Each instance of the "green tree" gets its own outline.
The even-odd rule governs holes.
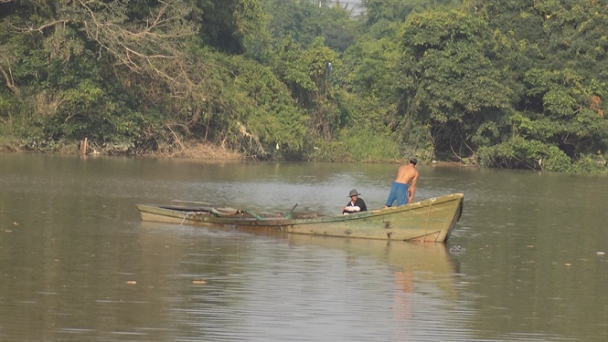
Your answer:
[[[229,55],[201,50],[199,57],[219,67],[208,70],[207,81],[214,95],[197,109],[196,115],[186,111],[177,122],[188,122],[187,128],[191,134],[220,145],[235,148],[255,158],[295,158],[302,154],[306,129],[306,117],[294,104],[287,87],[266,67],[243,56]],[[224,70],[231,70],[226,74]]]
[[[299,45],[305,49],[312,45],[318,37],[323,37],[325,44],[336,51],[342,52],[353,43],[359,31],[359,23],[350,19],[350,12],[341,6],[339,2],[332,6],[330,1],[322,1],[320,7],[317,1],[277,0],[260,0],[265,11],[270,17],[267,29],[278,42],[289,35]]]
[[[434,147],[438,152],[451,151],[460,156],[474,154],[479,145],[492,143],[497,141],[501,127],[505,124],[505,112],[510,106],[513,96],[511,89],[505,85],[501,71],[493,68],[493,48],[497,45],[485,21],[478,17],[461,10],[447,10],[439,9],[411,15],[404,25],[402,38],[403,54],[400,76],[401,80],[400,86],[401,98],[400,107],[405,119],[410,117],[427,128]],[[402,130],[401,134],[406,135],[408,131]]]
[[[309,122],[311,131],[326,137],[330,137],[336,122],[336,115],[335,106],[331,105],[330,99],[335,91],[331,81],[333,70],[341,67],[341,61],[336,52],[324,45],[322,36],[316,39],[307,50],[302,48],[289,36],[282,39],[272,62],[275,74],[286,84],[298,106],[309,113],[310,118]]]
[[[298,151],[302,144],[302,138],[298,137],[301,118],[288,97],[275,96],[276,108],[281,107],[289,122],[287,126],[280,119],[275,125],[258,125],[261,132],[252,131],[246,125],[256,126],[251,105],[259,94],[249,90],[247,83],[237,82],[233,72],[239,68],[232,60],[208,49],[225,50],[234,54],[233,44],[200,46],[199,31],[196,21],[203,9],[209,14],[211,2],[196,3],[199,7],[192,6],[187,1],[170,0],[165,2],[143,1],[86,2],[82,1],[49,3],[45,1],[27,1],[4,4],[1,18],[0,50],[4,51],[0,66],[6,87],[1,87],[0,118],[17,128],[15,118],[21,118],[21,129],[33,133],[37,124],[43,127],[37,134],[26,134],[36,141],[78,140],[88,136],[101,144],[118,143],[132,150],[180,147],[184,139],[196,138],[243,149],[246,153],[266,155],[267,147],[272,143],[286,144],[287,152]],[[216,28],[227,27],[236,28],[235,41],[242,45],[243,39],[262,22],[256,22],[256,1],[231,1],[232,16],[220,16],[215,23]],[[272,81],[267,72],[261,79],[272,85],[264,90],[277,94],[287,94],[277,80]],[[259,107],[269,111],[268,117],[259,118],[268,122],[278,110],[268,110],[269,104],[257,99]],[[255,67],[241,60],[246,67],[243,76],[255,73]],[[269,134],[268,127],[274,127],[276,132]]]
[[[399,23],[403,23],[412,12],[420,12],[434,7],[460,3],[460,1],[456,0],[363,0],[362,2],[366,9],[365,19],[366,25],[370,27],[378,23],[383,21]]]
[[[191,20],[200,24],[200,28],[199,35],[206,46],[215,48],[222,52],[233,54],[242,54],[246,52],[247,40],[253,40],[262,35],[266,19],[258,0],[227,0],[219,1],[207,0],[197,1],[189,0],[193,9]]]
[[[599,1],[555,1],[545,2],[523,1],[496,2],[486,1],[478,2],[480,12],[495,30],[501,30],[501,40],[507,48],[502,51],[504,58],[498,63],[511,71],[512,77],[520,87],[515,88],[520,100],[515,103],[513,113],[509,119],[511,128],[502,143],[483,150],[484,162],[491,165],[498,159],[502,165],[513,167],[526,167],[562,171],[570,170],[579,160],[586,161],[591,156],[599,156],[599,163],[605,161],[602,156],[608,147],[608,128],[605,115],[608,75],[606,71],[608,66],[607,55],[608,32],[606,4]],[[517,146],[516,154],[503,153],[506,146]]]

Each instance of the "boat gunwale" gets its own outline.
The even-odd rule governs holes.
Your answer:
[[[212,224],[244,225],[251,226],[281,226],[324,223],[332,222],[353,221],[373,217],[388,216],[407,211],[413,211],[419,209],[425,209],[436,204],[440,204],[452,201],[462,201],[464,196],[462,193],[453,193],[446,195],[426,199],[422,201],[400,206],[375,209],[368,211],[355,213],[347,215],[326,215],[309,218],[290,218],[272,217],[260,219],[253,217],[231,217],[213,216],[213,219],[206,223]],[[186,211],[187,207],[183,210],[170,209],[168,205],[142,204],[137,204],[139,210],[143,207],[156,208],[167,213],[179,213],[182,215],[172,215],[176,218],[181,218],[185,221],[192,222],[201,222],[201,220],[189,218],[187,214],[198,213],[209,213],[210,216],[214,214],[209,210],[198,210]]]

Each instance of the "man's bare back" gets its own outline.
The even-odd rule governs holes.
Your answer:
[[[398,169],[397,175],[395,181],[396,182],[406,184],[413,183],[409,186],[415,186],[419,174],[414,165],[410,163],[409,164],[400,166]]]

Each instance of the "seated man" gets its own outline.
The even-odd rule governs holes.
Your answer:
[[[351,200],[346,206],[342,208],[342,211],[343,215],[347,215],[351,213],[363,211],[367,211],[367,208],[365,203],[363,199],[358,197],[362,194],[358,193],[356,189],[354,189],[350,191],[349,196]]]

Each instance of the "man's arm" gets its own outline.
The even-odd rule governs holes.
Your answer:
[[[357,205],[360,207],[360,211],[367,211],[367,208],[365,203],[363,199],[359,198],[357,201]]]
[[[420,173],[416,172],[412,180],[412,182],[408,190],[409,194],[408,201],[408,203],[413,203],[414,198],[416,190],[416,186],[419,175],[419,174]]]

